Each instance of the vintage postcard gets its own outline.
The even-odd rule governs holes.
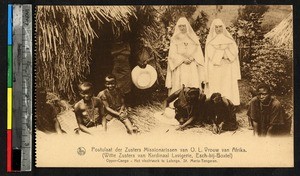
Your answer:
[[[35,22],[35,57],[35,75],[36,167],[232,167],[294,167],[294,129],[293,40],[293,7],[289,5],[173,5],[91,6],[41,5],[36,7]]]

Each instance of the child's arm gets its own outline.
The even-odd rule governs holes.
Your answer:
[[[170,95],[164,100],[163,105],[163,109],[167,108],[168,106],[169,108],[169,104],[178,98],[179,94],[182,89],[180,89]]]
[[[55,118],[54,121],[55,125],[55,129],[57,133],[62,134],[63,132],[57,118]]]
[[[79,129],[83,132],[88,134],[92,134],[91,133],[88,128],[81,123],[81,122],[82,121],[78,122]],[[82,118],[79,118],[81,117],[77,118],[77,120]],[[75,114],[76,114],[76,113],[75,112]]]
[[[219,130],[218,131],[218,127],[214,121],[213,120],[212,128],[212,132],[215,134],[217,134]]]
[[[103,102],[99,99],[98,103],[99,115],[101,116],[102,120],[102,125],[105,131],[107,131],[107,121],[105,115],[104,117],[105,113],[104,110],[104,106]]]
[[[219,133],[218,132],[218,128],[217,124],[215,120],[215,116],[217,116],[215,114],[211,114],[209,118],[212,125],[212,132],[215,134]]]
[[[78,104],[76,104],[74,108],[74,111],[78,125],[79,129],[83,132],[88,133],[86,134],[91,134],[86,126],[82,125],[82,115]]]
[[[122,112],[126,111],[125,101],[123,97],[121,99],[122,105],[120,109],[120,112]]]
[[[179,126],[176,130],[180,130],[184,128],[192,122],[195,118],[194,116],[191,116],[185,123]]]
[[[107,101],[103,100],[102,101],[105,108],[109,113],[113,115],[118,116],[120,115],[120,113],[116,111],[109,107],[109,105]]]

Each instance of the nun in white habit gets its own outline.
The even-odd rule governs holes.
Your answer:
[[[181,17],[177,22],[174,33],[171,39],[169,52],[168,59],[168,64],[166,80],[166,86],[169,90],[169,95],[180,89],[184,86],[189,87],[201,88],[201,82],[206,80],[204,75],[205,73],[204,67],[205,65],[203,53],[200,44],[198,36],[196,35],[188,21],[185,17]]]
[[[238,85],[238,80],[241,79],[239,58],[238,57],[238,48],[236,43],[233,38],[227,30],[223,22],[219,19],[215,19],[212,23],[210,29],[206,42],[205,51],[206,73],[208,85],[205,92],[209,98],[212,93],[219,92],[223,96],[232,101],[233,105],[240,105],[240,99]]]

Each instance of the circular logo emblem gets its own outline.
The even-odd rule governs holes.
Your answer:
[[[85,155],[86,151],[87,150],[83,147],[79,147],[77,150],[78,155],[82,156]]]

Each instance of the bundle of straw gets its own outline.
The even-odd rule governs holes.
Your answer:
[[[288,17],[283,20],[273,29],[265,35],[265,38],[269,38],[271,41],[271,43],[278,47],[286,47],[286,49],[293,49],[293,19],[292,12]]]

